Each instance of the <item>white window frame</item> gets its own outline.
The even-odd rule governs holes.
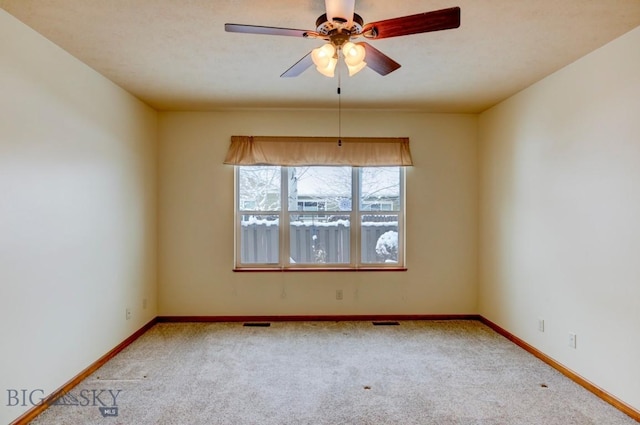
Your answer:
[[[332,214],[332,211],[289,211],[288,204],[288,167],[281,165],[280,192],[280,211],[249,211],[240,209],[239,171],[241,166],[234,166],[234,211],[235,233],[235,271],[272,270],[280,270],[285,271],[292,270],[406,270],[405,250],[406,236],[405,216],[406,208],[406,167],[399,166],[399,201],[398,211],[381,210],[377,211],[360,210],[360,171],[362,167],[351,167],[352,184],[351,211],[336,211],[335,214],[350,216],[350,242],[349,263],[310,263],[300,264],[293,262],[290,256],[290,216],[297,215]],[[279,263],[241,263],[241,223],[243,215],[252,215],[279,216]],[[379,262],[363,263],[361,249],[361,226],[363,216],[384,216],[397,215],[398,244],[397,261],[392,263]]]

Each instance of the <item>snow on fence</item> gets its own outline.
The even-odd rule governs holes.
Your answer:
[[[346,220],[338,220],[331,222],[292,222],[290,232],[290,250],[292,263],[308,264],[317,263],[349,263],[350,241],[350,223]],[[271,221],[254,219],[242,222],[241,231],[241,261],[246,264],[257,263],[278,263],[279,245],[279,231],[278,220]],[[395,255],[397,256],[397,222],[364,222],[361,226],[362,255],[361,263],[378,263],[391,260],[385,255],[387,250],[379,250],[380,242],[393,244],[393,236],[395,236]],[[397,257],[390,259],[397,262]],[[387,232],[396,233],[392,235]]]
[[[246,264],[257,263],[278,263],[279,243],[279,231],[278,220],[263,220],[252,217],[249,221],[243,221],[241,227],[241,262]]]

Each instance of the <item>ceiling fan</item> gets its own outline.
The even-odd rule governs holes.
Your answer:
[[[367,66],[379,74],[384,76],[398,69],[401,65],[365,41],[355,43],[350,40],[362,37],[368,40],[373,40],[456,28],[460,27],[460,7],[455,7],[368,23],[365,24],[361,16],[355,13],[355,0],[325,0],[326,13],[316,19],[316,30],[307,30],[262,26],[226,23],[224,29],[228,32],[299,37],[326,40],[326,44],[313,50],[284,72],[280,77],[296,77],[314,64],[319,72],[328,77],[333,77],[338,58],[341,52],[349,70],[349,74],[353,75]]]

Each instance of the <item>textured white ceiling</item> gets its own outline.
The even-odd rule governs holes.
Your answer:
[[[280,74],[322,42],[303,38],[231,33],[223,31],[226,22],[315,30],[315,19],[324,12],[324,0],[286,0],[262,1],[240,0],[0,0],[1,7],[111,80],[159,110],[201,110],[267,107],[290,108],[336,108],[338,80],[324,77],[311,68],[297,78],[279,78]],[[401,0],[356,0],[356,12],[368,22],[456,6],[461,7],[461,28],[451,30],[371,41],[372,45],[403,65],[400,69],[384,77],[367,68],[353,77],[341,77],[342,107],[349,108],[403,109],[437,112],[480,112],[606,43],[640,25],[640,0]]]

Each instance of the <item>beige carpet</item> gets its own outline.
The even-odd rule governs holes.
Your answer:
[[[68,394],[36,419],[35,424],[417,424],[529,424],[552,425],[590,424],[637,425],[635,421],[593,395],[477,321],[402,321],[398,326],[373,326],[371,322],[302,322],[274,323],[269,327],[243,327],[241,323],[158,324]]]

